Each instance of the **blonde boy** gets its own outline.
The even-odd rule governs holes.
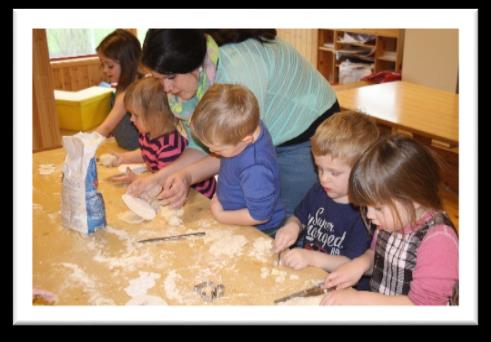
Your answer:
[[[297,207],[293,216],[289,217],[286,223],[276,234],[274,245],[274,251],[279,253],[291,246],[296,242],[300,235],[304,235],[303,248],[296,248],[283,252],[281,256],[281,263],[296,269],[300,269],[310,266],[321,267],[331,272],[351,259],[360,256],[369,248],[370,240],[370,235],[364,224],[358,209],[350,205],[348,197],[348,183],[350,172],[355,163],[368,147],[377,140],[379,135],[377,126],[368,116],[355,112],[348,111],[337,113],[325,120],[317,129],[311,140],[313,157],[318,170],[319,181],[309,191]],[[367,278],[359,283],[360,288],[368,288]]]
[[[259,108],[257,100],[252,92],[244,86],[228,84],[216,84],[208,89],[196,108],[191,118],[190,125],[194,135],[216,155],[220,157],[220,165],[217,190],[216,196],[212,199],[211,208],[212,213],[219,222],[226,224],[253,225],[265,233],[272,235],[283,222],[286,214],[283,205],[280,201],[280,181],[275,149],[270,135],[266,127],[259,119]]]

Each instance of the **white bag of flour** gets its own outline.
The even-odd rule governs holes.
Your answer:
[[[66,228],[70,228],[88,234],[106,226],[105,210],[103,198],[101,193],[97,192],[97,173],[95,155],[98,146],[103,142],[105,138],[97,132],[89,133],[78,132],[76,135],[63,137],[63,145],[67,153],[63,166],[61,211],[62,225]]]

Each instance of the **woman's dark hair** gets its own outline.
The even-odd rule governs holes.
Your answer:
[[[143,44],[142,63],[149,68],[161,74],[189,73],[197,68],[202,64],[206,54],[206,38],[205,33],[210,35],[217,43],[220,46],[231,43],[239,43],[250,38],[255,39],[263,43],[272,40],[276,37],[276,29],[168,29],[150,29],[147,33]]]
[[[266,43],[276,38],[277,33],[276,29],[203,29],[203,32],[209,34],[216,41],[219,46],[225,45],[231,43],[239,43],[244,41],[250,38],[258,40],[262,43]]]
[[[123,90],[136,79],[140,76],[138,69],[142,50],[139,40],[129,31],[122,29],[117,29],[103,39],[97,47],[96,51],[103,54],[107,57],[116,61],[120,64],[121,72],[117,87],[117,91]]]
[[[206,52],[206,37],[200,30],[192,29],[148,29],[143,45],[142,62],[145,66],[161,74],[182,74],[191,72],[200,66],[203,62]]]

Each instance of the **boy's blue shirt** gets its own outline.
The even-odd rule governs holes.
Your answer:
[[[294,214],[302,223],[304,238],[304,248],[323,252],[332,255],[341,255],[352,259],[361,255],[369,248],[371,239],[370,233],[363,223],[359,209],[354,207],[350,204],[345,204],[337,203],[328,196],[320,184],[316,182],[297,207]],[[368,289],[368,283],[367,279],[362,278],[357,289]]]
[[[260,231],[278,227],[283,223],[286,213],[283,205],[280,200],[280,181],[279,168],[276,157],[276,152],[270,135],[265,125],[260,122],[261,132],[256,141],[246,147],[239,155],[229,158],[221,157],[217,189],[217,195],[224,210],[236,210],[247,208],[252,217],[257,220],[267,220],[267,222],[256,226]]]

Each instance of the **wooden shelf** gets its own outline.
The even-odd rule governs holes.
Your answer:
[[[374,50],[373,67],[374,72],[385,71],[390,71],[401,72],[402,64],[403,48],[404,30],[400,29],[319,29],[318,40],[318,69],[331,84],[339,84],[339,66],[340,62],[338,59],[341,51],[345,52],[345,57],[348,46],[369,48]],[[347,41],[343,39],[345,33],[369,35],[375,37],[365,43],[354,41]]]

